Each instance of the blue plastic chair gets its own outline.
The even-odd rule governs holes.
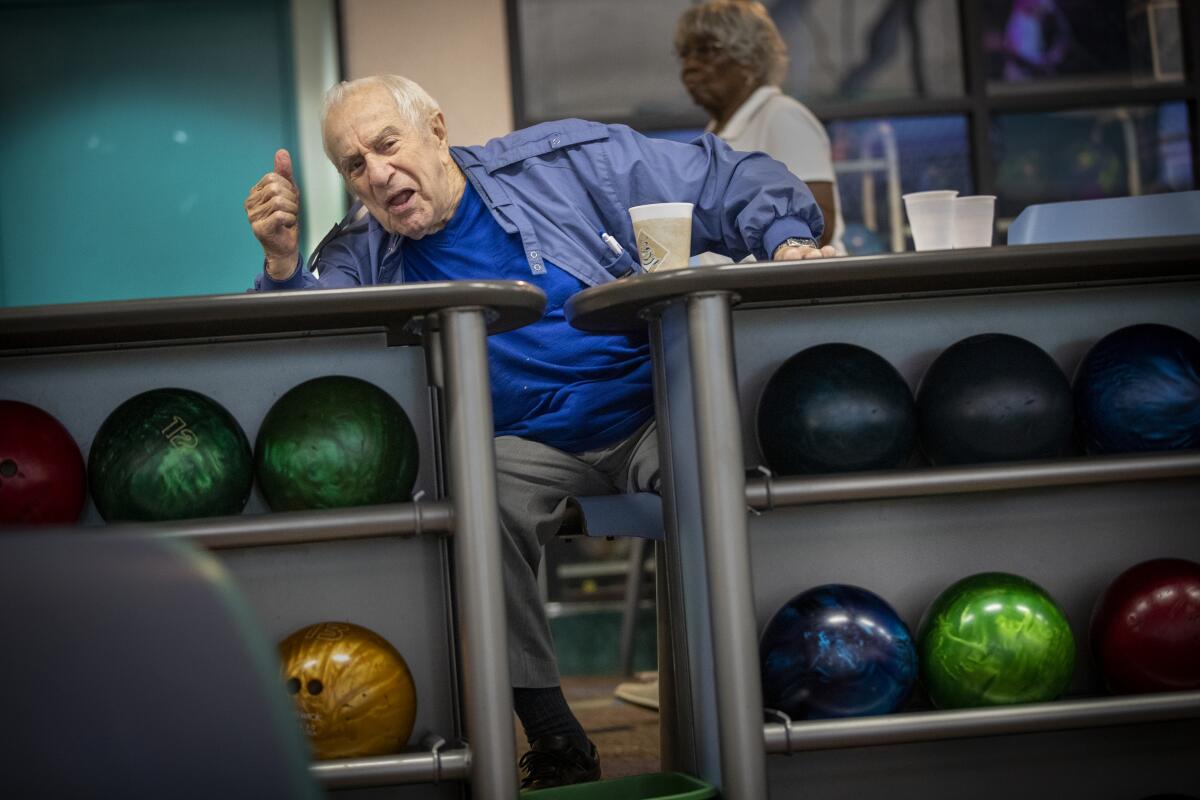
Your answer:
[[[664,537],[661,497],[655,493],[636,493],[581,497],[576,498],[583,514],[581,534],[589,536],[612,537],[625,536],[662,541]]]
[[[1008,245],[1039,244],[1200,234],[1200,190],[1172,193],[1030,205],[1020,213],[1008,230]]]

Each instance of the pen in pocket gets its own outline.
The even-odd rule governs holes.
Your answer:
[[[624,251],[620,244],[616,239],[606,232],[600,230],[599,234],[601,238],[614,254],[618,256],[622,255]]]

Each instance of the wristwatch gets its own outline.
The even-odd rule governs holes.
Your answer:
[[[820,245],[818,241],[812,238],[788,237],[777,247],[772,255],[773,258],[780,250],[786,247],[799,247],[803,246],[820,249]]]

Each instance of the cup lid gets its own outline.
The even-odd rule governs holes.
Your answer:
[[[632,219],[636,221],[643,219],[666,217],[691,217],[694,205],[686,202],[670,202],[664,203],[646,204],[630,207],[628,211]]]
[[[942,200],[957,197],[959,193],[958,190],[933,190],[902,194],[903,200],[907,202],[930,200]]]

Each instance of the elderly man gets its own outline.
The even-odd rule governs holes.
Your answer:
[[[509,656],[516,709],[532,748],[522,759],[523,788],[542,788],[597,779],[599,756],[562,697],[553,647],[536,580],[542,544],[558,531],[573,496],[657,489],[659,480],[648,346],[644,335],[596,335],[568,326],[563,305],[574,292],[637,272],[628,207],[652,202],[694,202],[693,249],[789,260],[833,255],[816,244],[824,229],[820,211],[806,187],[778,163],[761,154],[737,153],[709,134],[689,145],[645,138],[624,127],[573,120],[538,125],[475,147],[449,147],[445,120],[436,102],[415,83],[397,76],[375,76],[337,85],[326,95],[323,117],[325,151],[370,215],[327,241],[314,259],[317,276],[302,266],[298,249],[299,197],[286,151],[276,152],[275,169],[252,188],[244,206],[266,257],[256,290],[341,287],[429,280],[524,279],[547,294],[546,314],[535,325],[489,338],[498,486],[508,604]],[[602,234],[609,234],[625,247],[611,248]]]

